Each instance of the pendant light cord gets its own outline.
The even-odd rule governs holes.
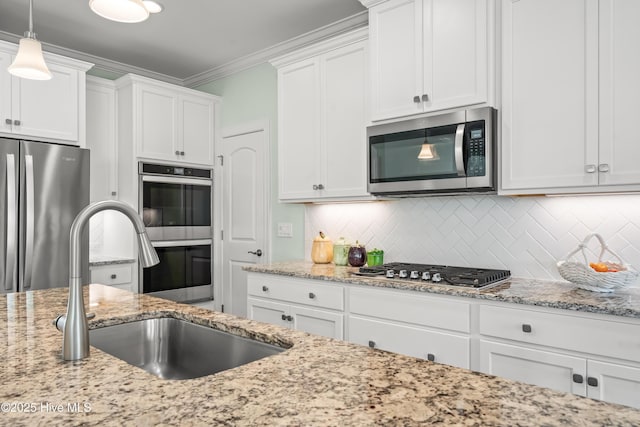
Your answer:
[[[35,40],[36,36],[33,32],[33,15],[32,11],[33,5],[33,0],[29,0],[29,28],[27,34],[25,34],[25,37],[34,38]]]

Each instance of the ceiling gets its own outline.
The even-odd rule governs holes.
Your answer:
[[[164,11],[139,24],[126,24],[110,21],[96,15],[89,9],[88,0],[34,0],[34,29],[46,50],[56,52],[56,47],[108,60],[111,64],[128,65],[179,80],[184,81],[297,37],[358,14],[360,18],[365,18],[365,9],[358,0],[158,0],[164,7]],[[28,0],[0,0],[0,38],[15,42],[28,28]]]

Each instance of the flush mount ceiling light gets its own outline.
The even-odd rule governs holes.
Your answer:
[[[36,33],[33,32],[33,20],[32,15],[33,1],[29,0],[29,30],[24,33],[24,37],[19,42],[19,50],[13,62],[8,68],[9,73],[18,77],[36,80],[50,80],[52,76],[43,58],[41,43],[36,38]]]
[[[118,22],[127,23],[136,23],[144,21],[148,18],[150,13],[158,13],[163,10],[162,6],[154,1],[150,0],[90,0],[89,5],[92,11],[101,17]]]

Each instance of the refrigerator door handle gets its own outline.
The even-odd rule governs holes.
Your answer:
[[[33,156],[29,155],[25,155],[25,173],[26,189],[25,193],[26,197],[26,225],[25,229],[26,233],[25,240],[25,250],[23,290],[27,290],[31,288],[31,283],[33,267],[34,239],[34,185],[33,162]]]
[[[17,291],[15,272],[17,264],[17,208],[16,185],[16,175],[15,158],[14,154],[6,154],[6,180],[7,190],[6,194],[7,220],[6,224],[7,228],[6,233],[7,238],[5,274],[5,290],[12,291]]]

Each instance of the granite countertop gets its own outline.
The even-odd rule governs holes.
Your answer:
[[[422,360],[295,331],[100,285],[91,285],[84,288],[88,310],[97,314],[90,324],[92,328],[138,319],[164,316],[174,317],[291,348],[280,354],[210,376],[188,380],[162,380],[92,347],[90,358],[68,363],[61,360],[61,334],[50,324],[53,318],[66,309],[67,290],[63,288],[0,296],[0,357],[4,364],[0,372],[0,424],[16,426],[47,425],[249,425],[333,425],[337,426],[388,425],[538,425],[640,425],[640,410],[580,397]],[[80,411],[69,411],[76,402]]]
[[[332,264],[314,264],[308,261],[293,261],[262,265],[251,265],[243,267],[246,271],[339,282],[385,288],[391,288],[438,294],[505,302],[619,316],[640,318],[640,288],[619,289],[611,293],[602,293],[583,290],[568,282],[537,280],[533,279],[513,278],[489,289],[477,290],[456,286],[382,278],[372,278],[353,275],[359,268],[336,266]]]
[[[104,256],[91,256],[89,262],[89,266],[92,267],[103,266],[108,265],[127,264],[134,263],[136,260],[132,258],[125,258],[108,256]]]

